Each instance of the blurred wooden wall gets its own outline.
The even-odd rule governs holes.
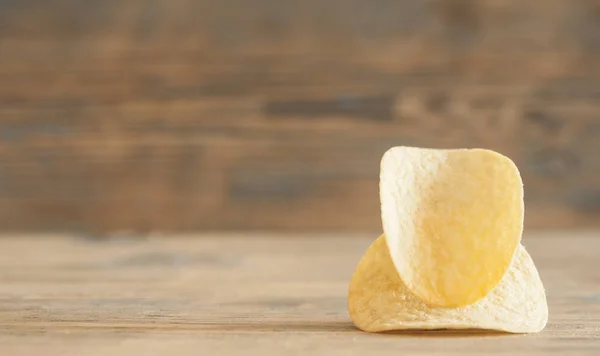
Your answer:
[[[525,181],[528,227],[562,228],[600,225],[600,0],[319,0],[106,0],[102,1],[0,0],[0,230],[64,230],[106,232],[121,229],[150,230],[245,229],[380,229],[377,180],[379,159],[386,148],[396,145],[493,148],[513,158],[520,167]]]

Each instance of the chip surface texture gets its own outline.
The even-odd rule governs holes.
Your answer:
[[[481,300],[471,305],[457,308],[447,308],[430,306],[411,293],[402,282],[391,260],[384,236],[380,236],[369,248],[357,266],[350,284],[348,301],[350,317],[359,329],[370,332],[411,329],[486,329],[517,333],[539,332],[545,327],[548,317],[548,310],[545,293],[541,280],[531,258],[523,246],[519,245],[515,259],[499,284],[491,293]]]
[[[430,305],[446,307],[457,307],[469,305],[483,298],[498,284],[510,265],[520,241],[523,225],[523,185],[517,168],[510,159],[492,151],[480,149],[439,150],[408,147],[394,147],[385,153],[381,163],[380,188],[382,223],[392,260],[403,282],[409,290]]]
[[[518,169],[510,159],[498,153],[483,149],[431,149],[411,147],[393,147],[385,153],[381,161],[380,182],[381,216],[384,233],[369,248],[357,266],[350,283],[348,304],[350,315],[355,325],[362,330],[372,332],[405,329],[490,329],[516,333],[539,332],[545,327],[548,317],[548,309],[544,287],[532,259],[521,244],[524,214],[523,185]]]

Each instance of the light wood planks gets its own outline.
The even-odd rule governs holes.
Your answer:
[[[415,332],[368,334],[354,328],[346,311],[347,287],[354,268],[364,251],[376,237],[338,234],[302,235],[251,234],[220,235],[216,234],[139,238],[123,236],[107,240],[67,236],[6,236],[0,239],[0,352],[4,355],[150,355],[266,355],[295,354],[333,355],[398,354],[424,355],[473,353],[496,355],[597,355],[600,348],[600,278],[598,256],[600,245],[597,232],[541,232],[526,234],[523,242],[536,263],[547,291],[550,314],[548,327],[539,334],[515,335],[480,332]]]

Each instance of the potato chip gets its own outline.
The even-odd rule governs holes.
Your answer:
[[[350,317],[359,329],[370,332],[407,329],[487,329],[518,333],[537,332],[543,329],[547,323],[548,311],[544,289],[540,278],[531,258],[522,245],[518,245],[514,260],[498,285],[485,297],[472,305],[456,308],[448,308],[431,306],[412,294],[401,280],[392,261],[383,234],[370,247],[360,261],[350,283],[348,304]]]
[[[480,149],[439,150],[408,147],[394,147],[386,152],[381,162],[380,189],[382,224],[392,260],[400,277],[410,292],[432,306],[455,307],[470,305],[488,295],[504,276],[514,256],[522,234],[524,209],[523,200],[523,186],[518,169],[510,159],[492,151]]]

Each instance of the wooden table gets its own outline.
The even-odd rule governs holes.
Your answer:
[[[350,355],[455,354],[600,355],[600,235],[595,233],[527,233],[523,242],[534,258],[547,289],[550,312],[549,324],[543,333],[528,335],[452,332],[405,332],[369,335],[354,328],[346,311],[347,286],[354,268],[365,249],[377,236],[323,235],[278,235],[248,234],[134,238],[122,237],[103,240],[69,236],[8,236],[0,239],[0,355],[278,355],[297,354]]]

